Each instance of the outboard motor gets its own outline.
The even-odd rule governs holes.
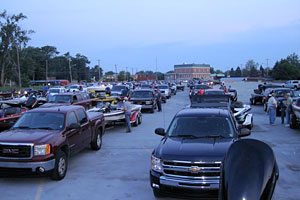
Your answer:
[[[266,143],[253,139],[242,139],[232,144],[227,153],[224,159],[224,162],[222,168],[220,185],[219,196],[219,200],[271,200],[279,175],[279,171],[273,151]]]
[[[30,94],[26,102],[25,106],[28,108],[34,108],[37,104],[38,102],[36,97],[33,93],[31,94]]]
[[[110,97],[111,93],[111,89],[108,87],[106,87],[105,89],[106,95],[107,93]]]

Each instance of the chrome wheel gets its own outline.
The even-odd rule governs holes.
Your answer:
[[[66,162],[64,158],[62,156],[59,160],[58,165],[58,171],[60,176],[63,176],[65,172],[66,168]]]
[[[101,139],[100,134],[97,134],[97,138],[96,143],[99,148],[101,145]]]

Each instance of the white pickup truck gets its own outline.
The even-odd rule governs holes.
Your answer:
[[[281,86],[288,88],[292,88],[296,90],[299,89],[300,89],[300,80],[290,80],[288,81]]]

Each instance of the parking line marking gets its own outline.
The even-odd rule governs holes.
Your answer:
[[[39,184],[37,192],[35,198],[35,200],[40,200],[41,195],[43,187],[44,181],[44,179],[41,179]]]
[[[146,151],[150,153],[152,153],[152,151],[146,147],[144,145],[143,147],[145,150]]]

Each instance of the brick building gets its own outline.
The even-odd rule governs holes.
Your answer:
[[[208,64],[189,64],[183,63],[185,64],[175,65],[174,66],[174,73],[176,78],[174,79],[179,80],[186,80],[196,78],[201,79],[211,79],[210,72],[210,65]]]

